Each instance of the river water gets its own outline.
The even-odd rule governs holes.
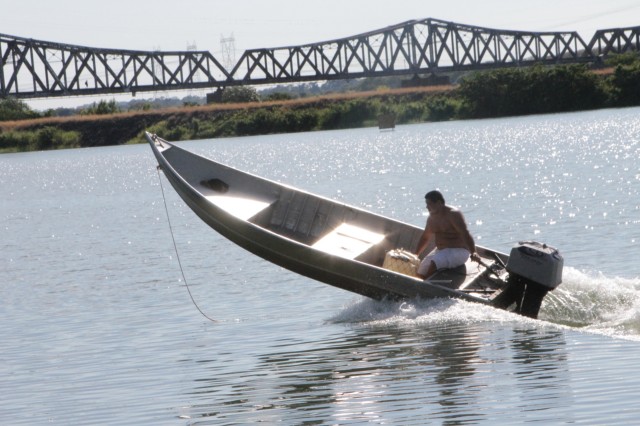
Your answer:
[[[423,193],[438,187],[449,203],[460,207],[478,244],[507,252],[518,240],[533,239],[558,247],[565,258],[564,283],[545,299],[538,322],[483,306],[453,300],[377,302],[301,277],[251,256],[206,227],[181,201],[158,172],[150,148],[142,145],[0,155],[1,230],[0,307],[0,423],[19,425],[146,424],[161,425],[280,424],[510,424],[636,424],[640,414],[640,262],[640,108],[566,114],[400,126],[393,132],[365,129],[186,142],[182,145],[230,165],[422,226],[425,220]],[[165,212],[162,187],[166,194],[169,216]]]

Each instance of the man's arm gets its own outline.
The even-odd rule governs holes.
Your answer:
[[[418,242],[416,252],[418,256],[426,249],[429,244],[431,239],[432,239],[433,233],[431,228],[429,219],[428,219],[424,230]]]
[[[476,249],[474,240],[469,231],[464,217],[462,213],[458,211],[454,211],[452,217],[452,224],[456,230],[461,236],[466,246],[467,250],[474,256]]]

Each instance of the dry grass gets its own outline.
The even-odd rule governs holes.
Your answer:
[[[603,76],[613,74],[614,70],[614,68],[612,67],[606,67],[608,68],[596,69],[592,71],[592,72],[597,75]]]
[[[76,115],[64,117],[49,117],[25,120],[10,121],[0,122],[0,130],[5,131],[17,130],[35,127],[52,126],[73,122],[97,122],[115,120],[122,118],[141,117],[158,117],[195,112],[230,111],[268,107],[282,106],[295,107],[303,106],[320,102],[330,102],[389,95],[390,96],[413,94],[436,94],[450,92],[456,87],[452,85],[441,85],[439,86],[432,86],[390,89],[382,89],[370,91],[338,93],[288,100],[242,103],[212,104],[199,106],[175,107],[142,111],[132,111],[106,115]]]

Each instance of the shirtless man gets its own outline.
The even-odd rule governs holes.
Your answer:
[[[469,232],[463,215],[460,211],[445,204],[444,196],[438,191],[430,191],[425,195],[426,203],[429,214],[425,229],[417,245],[417,254],[420,255],[426,248],[435,246],[437,250],[424,258],[418,268],[418,275],[425,280],[439,269],[446,268],[453,268],[463,264],[471,257],[474,261],[478,258],[475,252],[475,244],[473,238]]]

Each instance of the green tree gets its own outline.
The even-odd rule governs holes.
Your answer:
[[[638,61],[628,66],[620,65],[616,66],[613,76],[610,79],[610,83],[613,87],[611,89],[611,101],[614,106],[633,106],[640,105],[640,61]]]
[[[40,117],[39,113],[34,111],[23,101],[11,98],[4,99],[0,99],[0,121],[21,120]]]
[[[121,111],[117,104],[115,100],[108,101],[100,100],[99,104],[94,103],[89,107],[85,109],[80,112],[81,115],[105,115],[117,113]]]
[[[294,98],[291,94],[282,92],[276,92],[269,94],[265,97],[264,98],[265,101],[282,101],[294,99]]]
[[[577,65],[546,67],[540,65],[523,69],[504,69],[474,74],[464,79],[459,87],[459,94],[464,103],[463,115],[476,118],[585,110],[603,107],[606,99],[604,87],[599,78],[583,65]]]
[[[247,86],[240,86],[236,87],[231,87],[225,88],[222,94],[222,103],[236,103],[255,102],[259,102],[260,100],[259,96],[255,88]]]
[[[626,66],[632,65],[640,63],[640,58],[637,51],[631,51],[620,54],[613,54],[605,61],[605,65],[613,67],[621,65]]]

